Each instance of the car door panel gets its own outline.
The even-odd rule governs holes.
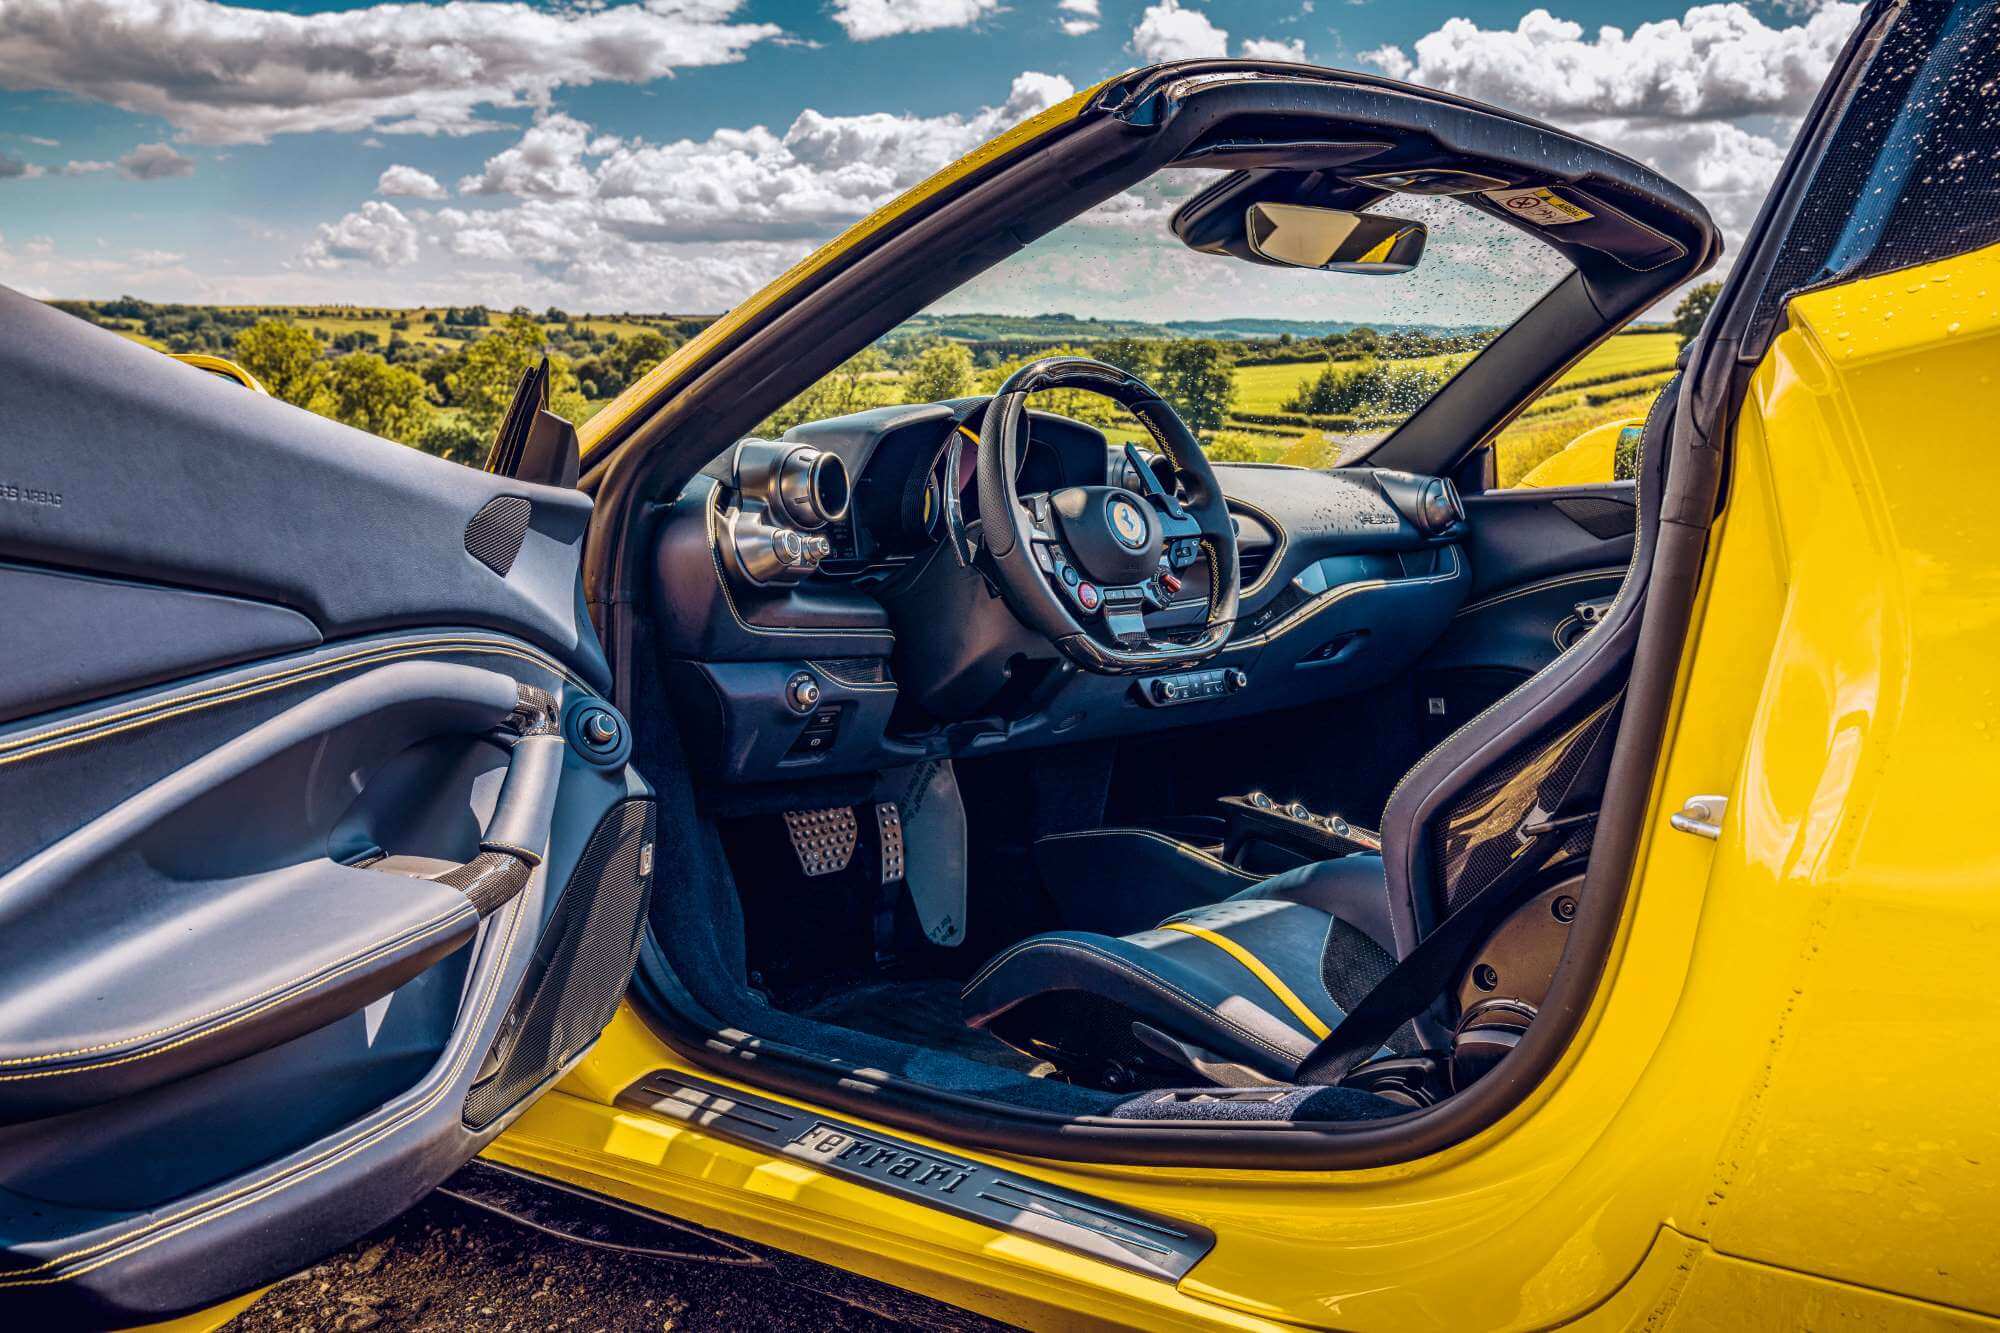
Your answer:
[[[554,736],[515,745],[506,774],[507,813],[486,782],[445,796],[453,821],[434,819],[437,836],[385,848],[351,832],[365,850],[344,862],[336,832],[354,811],[382,804],[370,791],[373,776],[410,745],[453,734],[491,750],[504,768],[511,754],[477,737],[505,723],[516,706],[517,684],[501,672],[407,661],[385,666],[327,688],[158,781],[0,878],[0,920],[11,961],[0,994],[0,1122],[35,1118],[132,1094],[279,1043],[362,1006],[468,942],[485,912],[451,872],[471,865],[498,836],[501,815],[554,798],[553,783],[531,791],[532,766],[562,762]],[[467,796],[487,796],[486,834]],[[524,882],[528,864],[515,857],[515,880]],[[547,834],[518,839],[539,848]],[[200,965],[228,958],[228,970]],[[30,763],[33,744],[16,749]]]
[[[17,651],[5,653],[5,669],[0,671],[0,722],[226,665],[317,645],[322,640],[316,625],[294,610],[268,603],[129,580],[94,577],[34,566],[0,564],[0,619]],[[118,626],[116,635],[107,635],[106,626]]]
[[[1630,561],[1637,502],[1635,486],[1629,481],[1593,486],[1496,490],[1462,497],[1471,531],[1470,548],[1474,575],[1467,605],[1474,606],[1506,591],[1585,570],[1608,567],[1622,568]]]
[[[404,625],[476,626],[508,633],[559,656],[592,688],[608,689],[609,677],[578,593],[577,551],[592,505],[580,492],[518,482],[449,463],[240,388],[0,287],[0,386],[7,418],[6,475],[0,480],[0,556],[10,562],[143,581],[275,604],[303,614],[326,640]],[[36,650],[9,635],[0,676]],[[526,518],[518,534],[495,518]],[[487,544],[497,529],[506,540],[497,553]]]
[[[1629,481],[1602,485],[1560,488],[1498,490],[1464,497],[1473,583],[1466,601],[1419,665],[1417,743],[1426,749],[1550,663],[1588,630],[1596,612],[1616,595],[1632,553],[1637,494]]]
[[[578,570],[588,499],[452,465],[257,396],[0,290],[0,396],[13,432],[0,489],[0,606],[17,632],[0,639],[0,1064],[0,1319],[103,1326],[160,1320],[281,1277],[396,1215],[473,1154],[590,1046],[624,989],[650,884],[651,793],[618,746],[585,748],[576,718],[605,704],[603,660],[582,604]]]

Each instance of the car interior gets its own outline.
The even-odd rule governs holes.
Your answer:
[[[661,473],[630,539],[639,760],[662,791],[661,855],[682,870],[655,891],[636,993],[664,1036],[706,1067],[939,1123],[1137,1130],[1191,1122],[1356,1125],[1441,1107],[1499,1066],[1535,1021],[1573,932],[1644,611],[1676,390],[1661,392],[1621,479],[1562,489],[1499,489],[1489,439],[1584,353],[1712,262],[1717,239],[1701,206],[1642,166],[1549,128],[1465,104],[1413,117],[1382,90],[1266,74],[1121,90],[1124,115],[1179,125],[1104,182],[1018,202],[1003,272],[1056,262],[1065,223],[1102,199],[1140,211],[1159,247],[1275,285],[1419,283],[1463,312],[1478,351],[1320,469],[1210,460],[1165,393],[1088,348],[1022,363],[992,393],[862,410],[715,441],[730,411],[694,412],[676,440],[691,475]],[[824,350],[842,356],[1001,259],[997,248],[945,277],[912,278]],[[1050,408],[1082,394],[1122,408],[1124,432]]]

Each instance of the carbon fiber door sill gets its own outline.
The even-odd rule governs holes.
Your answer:
[[[1204,1228],[1147,1214],[916,1145],[904,1139],[687,1076],[661,1071],[641,1080],[617,1099],[621,1106],[681,1120],[707,1131],[809,1164],[818,1169],[1001,1230],[1017,1232],[1160,1280],[1179,1281],[1213,1246],[1216,1238]]]

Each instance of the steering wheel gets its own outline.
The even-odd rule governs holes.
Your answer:
[[[1024,625],[1041,633],[1077,665],[1094,673],[1124,675],[1179,669],[1211,658],[1224,647],[1235,621],[1240,582],[1236,540],[1223,492],[1195,437],[1170,406],[1140,379],[1113,365],[1083,357],[1048,357],[1028,364],[1009,377],[985,409],[975,475],[983,539],[1002,598]],[[1127,446],[1144,494],[1119,486],[1076,486],[1022,495],[1017,485],[1030,393],[1053,388],[1092,391],[1120,403],[1144,425],[1172,470],[1172,490]],[[1146,617],[1165,610],[1181,586],[1183,570],[1206,563],[1207,611],[1198,633],[1184,632],[1185,643],[1150,629]]]

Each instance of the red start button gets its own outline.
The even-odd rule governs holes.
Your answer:
[[[1099,588],[1093,583],[1086,581],[1079,584],[1076,590],[1077,601],[1086,611],[1095,611],[1100,605],[1102,598]]]

